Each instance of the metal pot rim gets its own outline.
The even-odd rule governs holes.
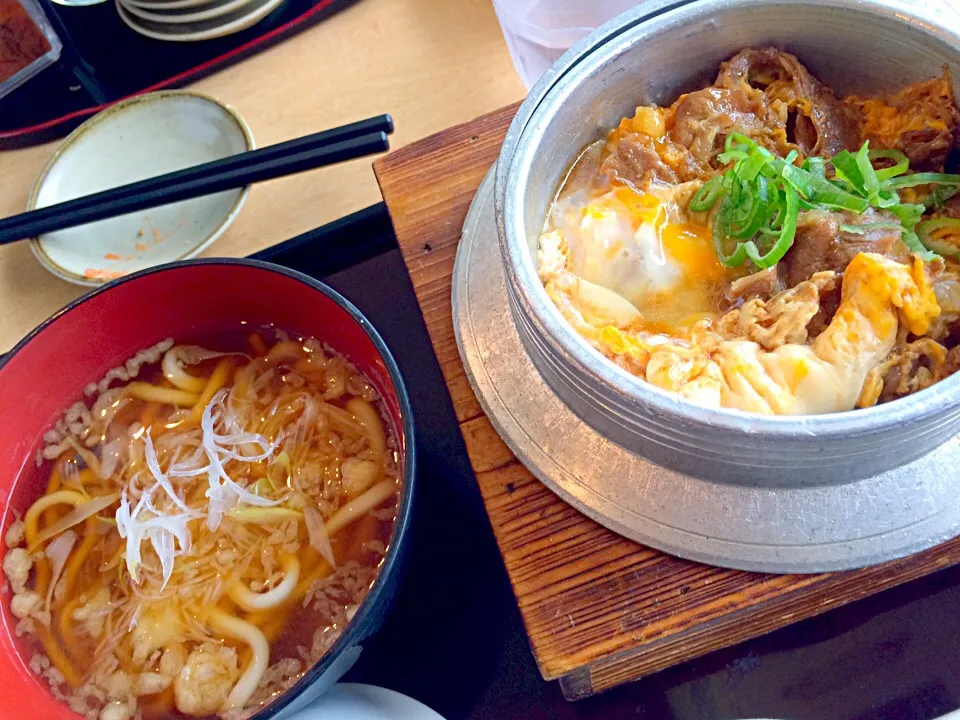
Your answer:
[[[530,90],[512,120],[501,147],[501,151],[495,167],[495,205],[502,234],[502,221],[503,199],[510,165],[509,161],[514,155],[525,128],[535,111],[557,82],[586,58],[590,53],[603,48],[606,43],[638,24],[667,11],[690,3],[692,0],[649,0],[640,5],[608,21],[566,51],[540,78]]]
[[[858,436],[933,417],[960,400],[960,377],[953,376],[911,396],[874,407],[824,415],[794,416],[769,416],[722,408],[707,408],[656,387],[616,366],[595,350],[569,325],[548,297],[539,278],[534,259],[527,248],[519,198],[523,194],[537,135],[563,105],[565,99],[580,80],[622,52],[626,35],[632,48],[665,28],[688,24],[723,10],[762,5],[829,7],[848,12],[887,16],[891,21],[910,25],[960,51],[960,35],[895,0],[875,0],[868,4],[855,0],[702,0],[672,8],[654,16],[634,10],[597,30],[560,59],[558,68],[533,89],[541,94],[509,130],[517,134],[498,161],[497,205],[501,252],[514,297],[523,313],[544,329],[543,338],[569,362],[593,379],[677,422],[760,435],[787,437],[830,434]]]

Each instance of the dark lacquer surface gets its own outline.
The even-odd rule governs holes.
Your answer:
[[[450,720],[620,718],[704,720],[761,717],[853,720],[933,718],[960,705],[960,569],[948,570],[766,636],[577,703],[565,702],[556,683],[542,681],[523,633],[519,614],[468,464],[451,405],[382,204],[289,244],[259,255],[319,275],[351,300],[376,324],[404,372],[417,423],[420,471],[409,566],[385,628],[367,649],[347,679],[390,687],[428,704]],[[332,252],[333,245],[350,249]]]
[[[25,146],[63,136],[95,112],[100,106],[148,89],[155,90],[165,87],[180,87],[271,46],[352,4],[358,0],[286,0],[265,18],[246,30],[221,38],[189,43],[159,41],[140,35],[122,22],[112,0],[94,6],[66,7],[47,0],[38,0],[64,45],[60,60],[8,95],[0,99],[0,148]]]
[[[631,719],[724,720],[755,718],[837,720],[928,720],[960,707],[960,568],[947,570],[804,622],[577,703],[565,701],[557,684],[542,681],[526,640],[520,617],[468,462],[451,405],[383,203],[255,255],[297,269],[324,280],[351,300],[378,328],[404,374],[417,425],[419,474],[408,566],[383,631],[372,641],[346,679],[389,687],[424,702],[451,720],[487,720],[514,718],[529,720]]]

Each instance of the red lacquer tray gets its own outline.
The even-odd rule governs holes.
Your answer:
[[[62,137],[90,116],[121,99],[144,92],[186,85],[275,44],[354,3],[359,0],[287,0],[263,20],[246,30],[223,38],[193,43],[162,42],[139,35],[122,22],[112,1],[86,7],[66,7],[39,0],[64,46],[60,60],[0,101],[0,149],[22,147]]]

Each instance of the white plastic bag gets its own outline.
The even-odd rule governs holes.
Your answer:
[[[529,89],[550,66],[570,47],[605,22],[639,4],[638,0],[493,0],[493,5],[501,25],[512,59],[522,80]]]
[[[513,61],[519,75],[529,90],[546,70],[570,47],[602,24],[633,7],[644,4],[643,0],[493,0],[493,5],[499,20]],[[955,30],[960,30],[960,0],[900,0]]]

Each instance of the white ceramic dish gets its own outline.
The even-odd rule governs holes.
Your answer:
[[[246,29],[263,19],[285,1],[283,0],[257,0],[229,13],[216,18],[177,25],[155,22],[134,16],[119,0],[116,0],[117,11],[124,23],[137,32],[152,39],[175,42],[194,42],[226,36]]]
[[[28,209],[46,206],[253,149],[255,145],[250,129],[236,111],[210,97],[187,91],[166,91],[138,96],[121,102],[93,117],[70,134],[41,172],[29,197]],[[245,187],[50,233],[29,241],[36,258],[50,271],[64,280],[86,286],[97,286],[113,278],[154,265],[197,256],[224,232],[241,208],[250,188]]]
[[[214,0],[195,7],[179,8],[145,9],[125,0],[119,0],[127,11],[141,19],[152,22],[172,25],[189,24],[215,19],[240,10],[256,3],[258,0]]]
[[[441,716],[421,703],[399,693],[382,688],[360,684],[342,683],[334,686],[319,699],[308,707],[288,716],[284,715],[282,720],[444,720]]]
[[[221,4],[215,0],[123,0],[123,4],[126,9],[131,9],[134,7],[146,10],[177,10],[191,8],[197,9],[217,4]]]

